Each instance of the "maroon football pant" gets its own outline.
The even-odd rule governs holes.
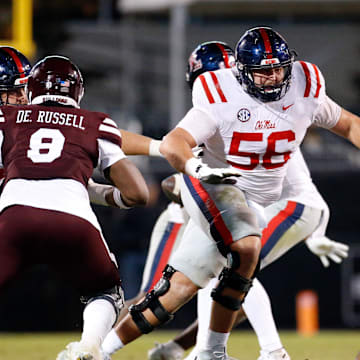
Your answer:
[[[71,283],[80,291],[81,295],[91,295],[121,284],[117,267],[113,262],[98,230],[86,220],[69,214],[56,211],[40,209],[28,206],[15,205],[8,208],[0,214],[0,295],[4,288],[11,284],[17,275],[30,266],[36,264],[48,264],[55,272],[64,277],[67,282]]]

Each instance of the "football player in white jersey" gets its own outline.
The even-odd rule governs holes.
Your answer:
[[[208,234],[207,241],[197,240],[195,249],[193,240],[183,265],[175,266],[178,271],[168,267],[162,280],[145,302],[133,307],[131,313],[116,330],[119,348],[166,320],[201,287],[206,285],[210,278],[216,276],[224,265],[224,259],[220,254],[230,254],[228,267],[222,272],[219,285],[213,292],[213,314],[206,351],[199,354],[199,359],[212,359],[215,351],[226,360],[225,344],[239,307],[250,285],[260,248],[259,239],[260,232],[256,215],[261,213],[260,205],[269,205],[279,198],[287,162],[300,143],[308,126],[312,123],[334,128],[338,132],[358,143],[353,131],[359,118],[342,109],[326,97],[319,70],[314,66],[309,71],[309,64],[294,63],[299,85],[290,88],[291,70],[294,59],[283,39],[270,28],[257,28],[250,31],[239,41],[238,52],[239,82],[229,70],[221,70],[201,75],[194,85],[194,106],[176,129],[165,138],[161,149],[176,169],[193,177],[185,177],[184,202],[191,218],[183,238],[188,239],[196,232]],[[190,148],[205,142],[205,155],[202,160],[194,158]],[[240,61],[242,49],[247,55],[260,58],[249,60],[249,66]],[[295,122],[291,113],[295,110],[301,114],[302,122]],[[289,105],[282,105],[283,100],[294,98],[298,101]],[[240,48],[244,45],[261,48],[253,50]],[[317,218],[313,216],[314,224],[320,220],[320,212]],[[241,177],[222,180],[227,177],[241,175]],[[283,208],[292,212],[301,210]],[[293,90],[292,98],[286,96]],[[242,148],[244,142],[250,149]],[[169,290],[169,280],[172,276],[171,287]],[[240,75],[243,69],[247,77]],[[316,101],[320,107],[313,106]]]
[[[347,138],[359,147],[360,142],[358,131],[360,118],[336,105],[326,94],[324,80],[320,71],[315,65],[304,62],[294,62],[294,57],[283,38],[269,27],[252,28],[239,40],[236,50],[236,57],[239,73],[238,80],[226,69],[201,75],[195,82],[193,92],[193,107],[179,124],[163,141],[160,150],[177,170],[185,173],[182,194],[184,204],[194,224],[193,228],[200,227],[222,245],[226,245],[234,252],[234,244],[250,238],[245,236],[239,242],[239,221],[233,221],[237,218],[246,223],[241,225],[242,230],[253,223],[247,218],[248,213],[240,214],[243,209],[239,204],[250,205],[250,213],[253,205],[269,206],[279,198],[288,160],[297,150],[309,126],[313,124],[327,128]],[[234,284],[228,280],[234,273],[247,277],[240,264],[245,257],[241,248],[238,252],[240,265],[233,263],[223,275],[219,286],[212,294],[214,302],[208,340],[197,359],[213,359],[215,352],[221,353],[226,360],[225,345],[233,320],[230,312],[236,307],[229,303],[227,296],[240,300],[243,293],[229,290]],[[233,185],[212,185],[207,183],[214,167],[217,173],[218,168],[226,166],[239,169],[241,176],[232,179]],[[204,158],[197,160],[189,149],[201,143],[205,144]],[[193,256],[194,262],[206,261],[206,257],[199,254],[199,259]],[[191,272],[187,263],[187,271],[180,267],[175,267],[186,274]],[[236,188],[244,196],[236,198]],[[210,242],[202,251],[209,250],[211,246]],[[209,267],[215,270],[214,263]],[[207,259],[212,258],[206,252]]]

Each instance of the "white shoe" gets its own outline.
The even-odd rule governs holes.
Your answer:
[[[99,348],[94,346],[92,349],[85,348],[78,342],[72,342],[67,345],[65,350],[61,351],[57,356],[56,360],[104,360],[100,352]]]
[[[156,343],[154,348],[149,350],[148,353],[148,360],[180,360],[183,358],[184,350],[178,344],[173,341],[168,341],[170,342],[164,343],[166,344]]]
[[[102,360],[111,360],[111,356],[103,351],[104,350],[100,350],[101,356],[102,356]]]
[[[267,352],[262,350],[260,352],[260,358],[259,356],[258,360],[291,360],[290,356],[284,348],[282,348],[271,352]]]
[[[214,349],[210,350],[203,350],[198,353],[194,360],[238,360],[236,359],[228,356],[226,350],[226,348],[222,346],[223,347],[215,347]]]

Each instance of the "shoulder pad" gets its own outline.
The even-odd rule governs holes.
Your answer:
[[[301,90],[303,91],[303,97],[308,98],[318,98],[325,95],[325,80],[321,72],[318,67],[314,64],[308,62],[302,61],[298,61],[294,63],[294,71],[298,79],[301,86]]]
[[[224,77],[220,75],[221,70],[216,71],[210,71],[202,74],[195,80],[192,95],[193,93],[193,102],[194,106],[198,104],[203,105],[209,104],[213,104],[226,103],[227,99],[224,93]]]
[[[122,140],[120,131],[118,128],[116,122],[111,119],[107,117],[105,117],[99,124],[98,130],[99,132],[99,137],[100,139],[104,139],[112,142],[120,146],[121,147]]]

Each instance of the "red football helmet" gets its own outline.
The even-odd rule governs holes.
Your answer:
[[[56,102],[60,104],[78,107],[82,98],[84,91],[83,79],[80,71],[77,66],[64,56],[48,56],[38,62],[32,69],[28,79],[26,90],[29,101],[32,104],[39,104],[48,101]]]

